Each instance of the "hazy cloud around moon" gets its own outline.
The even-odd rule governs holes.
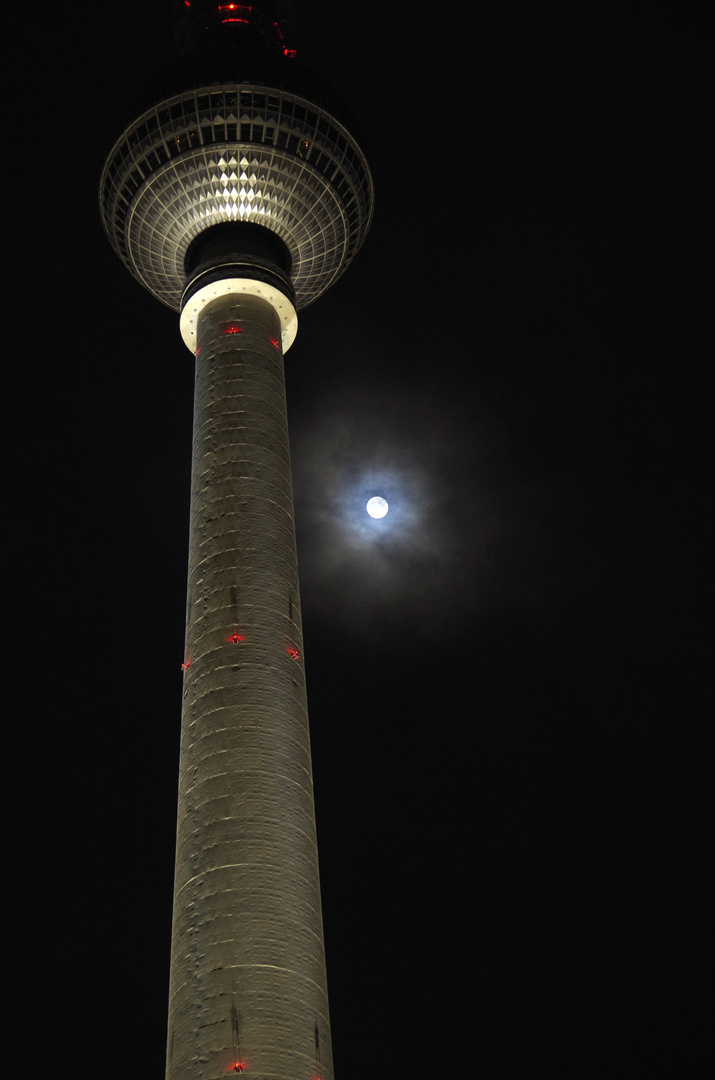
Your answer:
[[[533,590],[514,556],[522,535],[533,545],[539,533],[535,499],[527,479],[514,464],[497,424],[471,403],[463,411],[423,393],[383,386],[378,399],[362,397],[352,389],[315,402],[291,429],[298,549],[304,609],[319,610],[323,619],[345,618],[353,628],[409,623],[418,636],[495,609],[495,604],[517,604]],[[390,503],[389,515],[373,521],[365,512],[366,499],[378,492]]]

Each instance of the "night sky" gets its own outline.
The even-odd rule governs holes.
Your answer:
[[[662,718],[668,679],[661,591],[668,473],[659,369],[667,301],[657,262],[677,228],[666,208],[684,194],[683,151],[662,147],[662,125],[672,123],[669,86],[684,58],[696,73],[702,57],[694,39],[646,5],[419,6],[407,2],[359,6],[298,0],[300,56],[350,101],[376,184],[372,230],[354,263],[331,291],[303,313],[286,372],[321,875],[336,1077],[651,1077],[650,1064],[676,1047],[684,1078],[699,1019],[697,947],[660,897],[679,872],[662,852],[679,846],[668,810],[679,737]],[[25,801],[19,840],[29,860],[31,919],[48,972],[32,985],[38,1021],[75,1075],[155,1080],[164,1070],[188,536],[193,360],[179,338],[178,319],[132,280],[105,240],[96,204],[99,174],[125,100],[171,53],[161,2],[105,5],[79,0],[40,25],[47,80],[34,88],[49,143],[28,141],[28,173],[35,186],[16,208],[29,249],[26,279],[39,282],[5,318],[25,340],[20,394],[8,401],[9,425],[20,432],[15,567],[30,567],[31,585],[22,592],[26,718],[17,770]],[[391,504],[382,522],[368,519],[364,503],[377,493]],[[677,994],[663,966],[678,955]]]

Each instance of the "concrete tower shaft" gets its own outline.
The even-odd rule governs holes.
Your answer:
[[[197,319],[196,374],[185,671],[166,1080],[213,1080],[243,1066],[249,1076],[282,1080],[333,1080],[322,924],[281,336],[282,298],[251,295],[256,283],[246,280],[244,290],[229,292],[216,284],[217,296],[205,300]]]

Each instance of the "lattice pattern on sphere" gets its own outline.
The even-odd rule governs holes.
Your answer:
[[[229,220],[262,224],[279,235],[290,251],[297,308],[305,307],[329,288],[349,264],[368,231],[373,207],[373,181],[362,151],[349,133],[329,114],[294,94],[245,84],[226,84],[195,89],[175,95],[144,112],[116,142],[105,164],[100,189],[103,221],[111,243],[133,275],[164,304],[178,311],[185,280],[184,259],[189,244],[203,229]]]

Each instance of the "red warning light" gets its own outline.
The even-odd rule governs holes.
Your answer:
[[[224,331],[224,335],[238,334],[242,332],[242,327],[238,326],[234,324],[229,325]]]
[[[270,341],[273,346],[277,349],[279,346],[279,342],[278,340],[274,338],[270,338]]]
[[[237,633],[233,633],[233,634],[226,638],[227,643],[231,643],[236,644],[241,642],[245,640],[243,636],[242,636]]]
[[[244,1063],[236,1062],[232,1067],[232,1072],[239,1073],[243,1071],[245,1067]]]
[[[220,19],[224,23],[233,22],[250,23],[251,6],[232,3],[228,4],[218,4],[218,9],[219,15],[223,15],[228,12],[234,12],[239,13],[237,18],[235,16]]]
[[[187,658],[181,665],[181,669],[182,671],[186,671],[190,665],[191,663],[191,658]]]
[[[286,649],[287,653],[295,660],[298,661],[300,659],[298,650],[291,646],[288,646]]]

